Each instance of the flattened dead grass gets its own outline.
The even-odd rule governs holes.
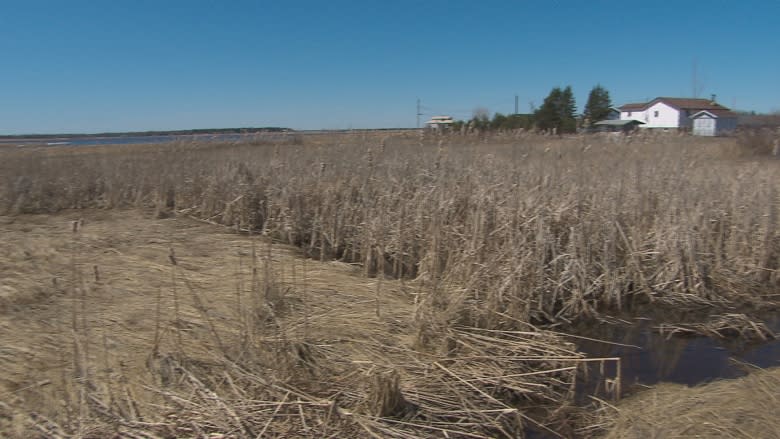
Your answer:
[[[296,249],[186,218],[157,218],[150,212],[81,210],[52,215],[21,215],[0,220],[0,283],[8,293],[0,319],[0,432],[7,437],[204,437],[212,434],[230,437],[519,437],[528,425],[547,430],[548,415],[571,399],[581,354],[557,335],[528,326],[523,332],[478,330],[427,313],[427,289],[415,282],[363,277],[358,267],[342,262],[320,262],[302,258]]]
[[[755,371],[745,377],[733,380],[722,380],[691,388],[676,384],[662,384],[624,400],[617,404],[613,419],[608,422],[609,430],[605,437],[609,439],[650,438],[780,438],[780,417],[777,412],[780,401],[780,367]]]

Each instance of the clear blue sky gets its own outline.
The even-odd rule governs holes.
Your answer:
[[[416,98],[421,98],[425,115],[446,114],[468,119],[475,106],[510,114],[514,109],[514,94],[519,95],[521,113],[529,110],[529,101],[539,105],[553,86],[572,85],[580,112],[591,87],[599,82],[609,90],[615,105],[660,96],[691,96],[694,60],[698,67],[698,95],[716,94],[723,105],[762,112],[780,110],[780,0],[748,1],[553,1],[398,1],[219,1],[129,0],[79,1],[0,0],[0,134],[150,130],[251,126],[285,126],[298,129],[396,127],[415,127]]]

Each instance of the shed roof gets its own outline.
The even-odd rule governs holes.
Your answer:
[[[711,109],[707,110],[703,110],[699,111],[689,117],[692,119],[700,117],[704,115],[709,115],[714,118],[737,118],[737,114],[729,110],[725,109]]]
[[[644,124],[646,123],[638,120],[628,119],[623,120],[604,120],[594,123],[594,125],[603,126],[624,126],[632,124]]]

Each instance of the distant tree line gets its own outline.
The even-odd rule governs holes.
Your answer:
[[[594,123],[607,118],[612,104],[609,93],[602,85],[596,85],[591,90],[583,114],[578,117],[576,103],[571,86],[562,87],[554,87],[537,110],[528,114],[514,114],[506,115],[496,112],[491,119],[488,110],[483,108],[475,109],[471,119],[467,121],[456,121],[453,125],[453,129],[459,131],[465,128],[470,128],[482,131],[491,130],[511,130],[518,129],[550,131],[560,134],[576,132],[580,128],[590,128]]]
[[[488,115],[481,115],[477,117],[473,117],[468,121],[464,121],[460,120],[453,123],[453,130],[459,131],[466,127],[480,130],[481,131],[527,129],[529,130],[534,128],[534,114],[513,114],[505,115],[496,111],[491,119]]]

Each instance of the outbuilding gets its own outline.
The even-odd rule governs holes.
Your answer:
[[[426,128],[436,131],[443,131],[450,128],[454,122],[453,118],[450,116],[433,116],[430,120],[425,123]]]
[[[638,120],[603,120],[598,122],[594,123],[594,127],[596,131],[605,132],[620,132],[627,133],[632,131],[638,127],[646,123]]]
[[[710,110],[702,110],[690,116],[692,123],[692,134],[700,136],[719,136],[735,131],[737,126],[737,114],[728,110],[712,109]]]

